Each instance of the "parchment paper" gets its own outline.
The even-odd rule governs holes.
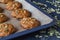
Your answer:
[[[51,22],[53,19],[52,19],[44,14],[42,14],[44,13],[40,11],[28,3],[24,0],[16,0],[22,3],[24,9],[26,9],[32,13],[32,17],[33,17],[40,21],[41,23],[41,25],[45,25]],[[0,2],[0,8],[1,6],[4,10],[5,8],[4,12],[3,13],[10,18],[9,19],[7,22],[4,23],[9,23],[15,25],[13,26],[19,30],[17,32],[25,31],[27,29],[24,29],[20,26],[19,21],[11,16],[11,11],[6,10],[5,7],[7,6],[5,4],[1,4]]]

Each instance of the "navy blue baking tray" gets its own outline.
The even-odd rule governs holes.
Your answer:
[[[25,39],[23,36],[22,40],[60,40],[60,38],[55,37],[57,36],[51,36],[53,37],[49,36],[46,38],[47,37],[37,38],[36,39],[35,35],[30,35],[32,36],[27,35],[27,38],[25,35]],[[55,9],[56,7],[49,5],[50,3],[45,2],[47,3],[45,4],[48,4],[49,7],[48,8],[50,7]],[[55,12],[53,13],[52,14],[53,18],[56,14],[57,16],[57,13]],[[60,28],[58,26],[57,30],[60,32]],[[58,19],[59,21],[60,19],[60,17],[58,13]],[[41,32],[39,30],[37,34],[40,35],[39,33]],[[41,2],[41,0],[38,1],[38,0],[35,1],[37,2]],[[43,0],[43,4],[45,1]],[[16,40],[19,39],[18,37]],[[36,0],[34,0],[32,0],[34,1]],[[39,7],[39,6],[38,5],[38,7]],[[48,32],[48,29],[47,30]],[[35,33],[36,35],[36,32]],[[44,34],[43,33],[43,35],[44,35]],[[46,34],[45,33],[45,35],[46,35]]]
[[[14,38],[22,36],[36,31],[46,28],[50,27],[55,24],[55,19],[50,15],[45,12],[41,9],[39,8],[28,0],[26,0],[26,1],[35,7],[46,15],[52,19],[54,20],[50,23],[45,25],[43,25],[35,28],[29,29],[31,30],[26,30],[21,32],[15,33],[5,37],[0,38],[0,40],[5,40]]]

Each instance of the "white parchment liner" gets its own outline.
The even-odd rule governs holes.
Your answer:
[[[52,19],[44,14],[44,13],[40,11],[28,3],[24,0],[16,0],[22,3],[24,9],[26,9],[32,13],[32,17],[33,17],[40,21],[41,22],[41,26],[42,25],[48,24],[52,21],[54,20]],[[20,26],[19,21],[11,16],[11,11],[9,11],[5,9],[6,5],[5,4],[1,4],[0,2],[0,7],[4,8],[5,10],[4,9],[4,14],[10,18],[7,22],[4,23],[10,23],[14,25],[14,27],[18,29],[17,33],[18,32],[25,31],[27,29],[24,29]]]

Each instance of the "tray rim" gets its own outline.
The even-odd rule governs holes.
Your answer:
[[[44,13],[44,14],[48,16],[52,19],[54,20],[50,23],[45,25],[39,26],[35,28],[29,29],[31,30],[26,30],[21,32],[15,33],[5,37],[1,38],[0,39],[0,40],[4,40],[11,39],[22,36],[28,34],[29,34],[36,31],[46,28],[51,27],[51,25],[54,25],[56,21],[53,17],[45,12],[41,9],[36,6],[36,5],[32,3],[28,0],[24,0],[36,8],[40,11]]]

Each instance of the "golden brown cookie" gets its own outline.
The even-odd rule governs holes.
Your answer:
[[[15,33],[15,29],[13,25],[12,24],[8,24],[4,23],[5,24],[0,24],[0,37],[8,36],[9,35],[13,33],[14,31]]]
[[[36,20],[38,19],[27,17],[29,18],[25,18],[21,19],[20,24],[23,28],[28,29],[34,28],[40,25],[41,25],[40,21]]]
[[[19,8],[22,8],[22,4],[17,1],[12,1],[14,2],[8,2],[6,5],[6,9],[9,10],[15,10]]]
[[[0,6],[0,13],[4,12],[3,11],[3,10]]]
[[[4,22],[8,20],[8,17],[2,13],[0,13],[0,23]]]
[[[12,11],[12,14],[11,15],[16,18],[18,19],[27,18],[25,17],[30,17],[31,15],[31,13],[25,9],[19,9]]]
[[[0,2],[5,4],[11,1],[15,1],[13,0],[0,0]]]

